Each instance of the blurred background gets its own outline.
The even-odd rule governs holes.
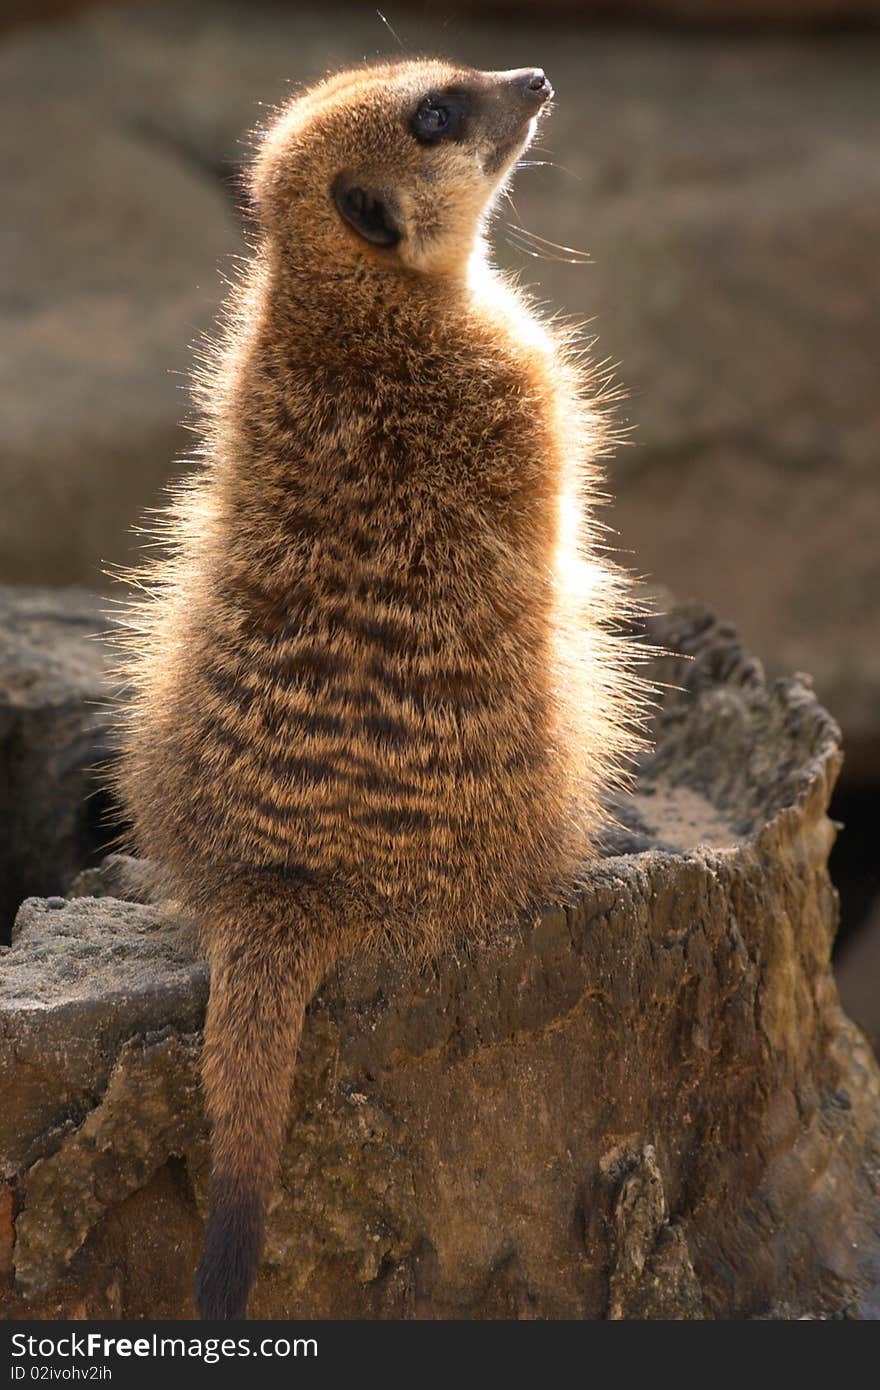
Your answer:
[[[181,0],[176,3],[47,3],[7,0],[0,8],[0,403],[0,582],[103,587],[102,565],[133,558],[132,523],[157,497],[189,442],[183,429],[190,344],[212,321],[232,259],[243,247],[234,174],[262,108],[340,64],[397,51],[433,51],[487,68],[543,64],[558,92],[558,106],[514,189],[517,217],[503,210],[494,237],[499,261],[597,334],[596,356],[616,364],[628,394],[618,420],[631,431],[610,470],[620,550],[638,572],[729,617],[772,675],[806,670],[845,732],[846,764],[833,812],[846,826],[832,860],[844,910],[838,973],[849,1010],[877,1037],[880,1021],[880,0],[481,0],[471,4],[397,0],[351,6]],[[542,237],[590,252],[592,265],[529,257],[508,243],[507,216]]]

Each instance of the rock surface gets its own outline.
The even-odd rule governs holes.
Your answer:
[[[18,913],[10,951],[3,960],[0,993],[8,1047],[0,1056],[0,1078],[4,1095],[15,1095],[15,1103],[0,1118],[1,1177],[8,1179],[43,1152],[43,1137],[87,1116],[106,1087],[121,1048],[133,1036],[161,1031],[170,1019],[193,1030],[199,1026],[207,997],[207,967],[193,960],[192,945],[183,929],[176,929],[163,909],[111,899],[111,912],[93,898],[60,899],[28,899]]]
[[[110,625],[97,596],[83,591],[20,590],[0,587],[0,826],[0,941],[7,941],[13,915],[25,895],[61,893],[73,873],[92,857],[97,846],[111,837],[109,829],[101,824],[102,803],[93,769],[109,751],[106,676],[107,652],[95,635]]]
[[[833,830],[825,811],[840,759],[837,729],[800,679],[769,685],[730,631],[693,607],[656,622],[654,636],[683,655],[662,661],[665,694],[656,747],[621,815],[616,847],[665,846],[611,855],[592,867],[576,900],[504,929],[465,958],[445,957],[420,976],[389,962],[347,960],[325,982],[309,1011],[262,1274],[251,1305],[254,1316],[670,1318],[875,1316],[880,1254],[880,1076],[865,1039],[841,1014],[828,963],[837,907],[826,866]],[[78,883],[67,904],[25,903],[0,984],[0,1048],[19,1076],[0,1142],[15,1209],[15,1285],[6,1293],[7,1316],[188,1316],[206,1174],[205,1134],[196,1077],[205,975],[173,910],[100,894],[125,892],[133,866],[120,858]]]
[[[731,617],[774,673],[807,669],[846,732],[848,780],[880,780],[880,493],[876,486],[880,399],[876,386],[880,289],[875,250],[880,234],[878,33],[773,38],[615,30],[525,13],[461,17],[442,29],[413,10],[392,20],[413,52],[439,45],[490,68],[539,60],[553,77],[560,101],[535,157],[554,164],[520,172],[515,194],[517,221],[548,239],[591,252],[592,267],[532,258],[508,246],[507,210],[498,218],[498,252],[554,305],[596,327],[599,355],[620,363],[634,448],[621,451],[611,477],[621,546],[638,567],[681,594],[698,594]],[[168,0],[157,4],[98,6],[61,23],[12,33],[0,49],[0,143],[8,196],[2,226],[0,388],[7,406],[0,455],[5,498],[0,539],[6,578],[96,584],[99,563],[132,557],[130,528],[166,478],[181,447],[187,343],[209,324],[223,285],[216,269],[242,248],[229,179],[247,147],[242,138],[272,103],[327,69],[395,46],[370,5],[347,11]],[[729,11],[767,11],[767,0],[730,2]],[[692,0],[695,13],[717,12],[720,0]],[[775,0],[774,9],[807,12],[798,1]],[[830,0],[814,0],[811,12],[835,8]]]

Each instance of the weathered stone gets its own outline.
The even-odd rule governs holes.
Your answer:
[[[0,854],[0,940],[7,940],[13,914],[25,895],[61,893],[73,873],[110,837],[110,829],[100,821],[103,808],[94,767],[109,753],[105,674],[108,652],[95,635],[110,625],[97,597],[84,591],[19,590],[0,587],[0,823],[4,827]]]
[[[207,995],[207,966],[193,960],[191,934],[159,908],[107,899],[77,898],[65,904],[61,899],[29,899],[16,918],[11,950],[4,956],[0,973],[0,1093],[15,1100],[0,1110],[0,1176],[13,1177],[40,1155],[50,1152],[88,1115],[105,1090],[123,1044],[133,1036],[161,1032],[170,1021],[185,1032],[198,1028]]]
[[[154,887],[154,875],[148,862],[123,853],[115,853],[107,856],[98,864],[83,870],[75,876],[68,889],[68,897],[73,898],[119,898],[127,902],[148,903],[156,898]]]
[[[633,841],[667,846],[608,857],[591,868],[575,901],[498,930],[489,941],[417,975],[394,961],[343,961],[311,1004],[296,1077],[291,1122],[269,1219],[265,1264],[251,1304],[255,1316],[667,1318],[870,1315],[879,1266],[880,1076],[866,1040],[841,1014],[828,963],[837,907],[825,866],[833,832],[825,811],[840,759],[837,731],[802,680],[768,684],[730,631],[694,607],[654,625],[654,637],[682,653],[661,663],[668,689],[658,721],[658,744],[621,816]],[[7,1299],[9,1315],[186,1316],[206,1178],[205,1130],[197,1083],[198,1025],[207,979],[170,910],[106,897],[26,905],[5,968],[1,1037],[5,1060],[17,1053],[16,1101],[3,1138],[19,1190],[15,1256],[17,1291]],[[118,861],[88,881],[97,892],[121,883],[132,866]],[[42,1059],[42,1100],[35,1102],[37,1063]]]
[[[702,1291],[692,1265],[682,1228],[670,1223],[663,1183],[653,1148],[649,1144],[639,1152],[614,1148],[600,1160],[600,1180],[606,1185],[611,1201],[609,1291],[607,1314],[609,1319],[701,1319],[704,1315]]]
[[[76,1131],[62,1141],[57,1152],[36,1162],[27,1175],[28,1206],[18,1219],[16,1273],[21,1287],[55,1283],[98,1221],[107,1211],[144,1187],[175,1153],[193,1152],[199,1136],[192,1123],[199,1112],[197,1063],[200,1040],[197,1036],[158,1035],[154,1041],[126,1042],[101,1100]]]

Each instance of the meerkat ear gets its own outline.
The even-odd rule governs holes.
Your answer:
[[[349,175],[340,174],[334,182],[332,191],[335,204],[341,216],[355,232],[369,242],[377,246],[390,247],[398,244],[402,234],[388,195],[377,190],[363,187]]]

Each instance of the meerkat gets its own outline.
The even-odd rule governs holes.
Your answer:
[[[139,851],[160,865],[170,893],[197,919],[212,971],[202,1069],[213,1164],[204,1252],[195,1281],[198,1310],[204,1319],[243,1318],[260,1255],[265,1208],[277,1167],[305,1007],[332,962],[357,948],[390,949],[422,961],[461,937],[472,938],[571,884],[593,853],[605,796],[631,754],[640,695],[627,642],[615,625],[628,606],[627,581],[605,557],[593,513],[604,434],[591,383],[566,331],[541,319],[522,294],[489,266],[486,237],[489,214],[554,94],[541,69],[482,72],[421,58],[339,73],[292,100],[263,134],[248,179],[259,239],[201,384],[203,465],[181,488],[166,516],[167,553],[150,570],[149,595],[133,617],[119,787]]]

